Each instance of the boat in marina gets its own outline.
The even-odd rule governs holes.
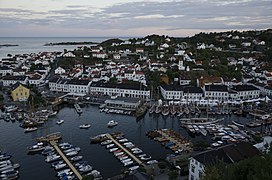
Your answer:
[[[110,120],[107,124],[108,127],[113,127],[118,125],[118,122],[114,121],[115,120]]]
[[[245,125],[251,128],[258,127],[262,126],[262,123],[258,122],[252,122],[248,123]]]
[[[31,152],[37,152],[41,151],[45,149],[44,143],[40,142],[28,148],[28,151]]]
[[[89,124],[83,124],[78,127],[81,129],[87,129],[91,127],[91,125]]]
[[[80,104],[75,103],[77,104],[74,104],[74,107],[79,115],[80,114],[83,112],[79,105]]]
[[[27,127],[29,128],[25,128],[24,131],[26,133],[35,131],[39,128],[35,127]]]
[[[224,118],[217,119],[215,118],[182,118],[181,120],[180,118],[181,126],[192,125],[203,125],[214,124],[224,120]]]
[[[171,116],[174,116],[177,112],[175,106],[172,106],[172,109],[171,107],[170,112]]]
[[[54,132],[56,133],[48,134],[48,135],[37,138],[35,139],[40,142],[47,141],[47,142],[52,141],[56,141],[61,139],[62,137],[60,132]]]
[[[169,110],[168,106],[164,106],[162,109],[162,115],[165,116],[169,115]]]
[[[59,125],[65,122],[64,121],[64,120],[59,120],[55,123]]]
[[[233,124],[239,127],[244,128],[245,125],[242,124],[236,121],[232,121]]]

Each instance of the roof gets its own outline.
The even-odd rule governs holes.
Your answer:
[[[166,90],[171,91],[183,91],[184,87],[184,86],[179,85],[175,85],[171,84],[171,85],[162,84],[161,87]]]
[[[19,81],[23,81],[28,77],[24,76],[7,76],[3,77],[3,80],[12,80]]]
[[[228,90],[226,85],[205,85],[205,91],[214,91],[227,92]]]
[[[124,83],[120,84],[110,83],[106,83],[98,82],[96,83],[92,83],[91,87],[98,87],[113,88],[127,89],[142,90],[144,91],[148,89],[143,85],[140,85],[142,84],[137,82],[133,83]]]
[[[188,86],[189,87],[184,87],[184,91],[183,89],[184,93],[201,93],[202,95],[203,92],[201,88],[200,87]]]
[[[252,157],[260,153],[259,152],[254,146],[253,146],[248,143],[244,142],[237,144],[232,144],[228,145],[215,149],[199,153],[192,158],[196,159],[199,162],[205,165],[216,163],[217,160],[220,160],[227,164],[228,164],[241,161],[242,160]]]
[[[20,85],[24,87],[24,88],[28,88],[26,87],[20,83],[18,82],[14,84],[11,86],[11,89],[12,91],[19,87]]]
[[[90,82],[90,80],[86,80],[76,79],[72,79],[66,84],[80,85],[88,85]]]
[[[235,87],[234,85],[232,89],[236,91],[252,91],[259,90],[259,89],[251,85],[236,85]]]

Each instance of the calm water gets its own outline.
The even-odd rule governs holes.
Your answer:
[[[134,117],[121,115],[100,113],[97,106],[84,106],[82,115],[80,116],[75,112],[74,108],[66,107],[62,108],[56,117],[50,119],[42,128],[35,132],[25,134],[22,128],[19,127],[19,122],[12,123],[10,122],[0,121],[0,149],[1,149],[13,155],[12,160],[21,164],[20,173],[20,179],[37,179],[38,176],[40,180],[56,179],[56,171],[49,166],[51,165],[44,161],[45,157],[39,154],[31,155],[27,155],[27,146],[31,146],[35,142],[35,138],[49,133],[61,131],[63,138],[62,142],[69,142],[81,148],[80,155],[83,155],[85,160],[89,161],[94,168],[100,171],[104,177],[110,177],[118,174],[123,167],[119,161],[100,144],[90,144],[89,138],[96,135],[110,132],[121,131],[125,133],[125,137],[134,143],[146,153],[151,155],[155,159],[165,158],[167,154],[173,153],[171,151],[166,149],[156,142],[148,138],[145,134],[147,131],[162,128],[169,128],[173,129],[184,136],[189,137],[186,130],[179,127],[178,117],[171,118],[170,116],[166,118],[159,115],[154,115],[150,116],[147,114],[141,121],[136,121]],[[111,129],[107,128],[107,122],[112,119],[114,119],[119,122],[119,125]],[[235,120],[242,122],[249,121],[245,118],[231,116],[233,117],[225,117],[226,121]],[[84,124],[85,123],[89,123],[93,126],[87,130],[83,129],[79,129],[79,125]],[[209,137],[198,136],[191,140],[195,141],[205,139],[209,141]],[[66,120],[63,124],[57,126],[56,121],[60,119]]]
[[[20,46],[8,47],[4,47],[0,48],[0,57],[1,59],[8,56],[7,55],[7,54],[11,54],[13,55],[18,54],[29,53],[50,52],[57,51],[61,51],[61,53],[64,49],[71,50],[72,50],[79,46],[77,45],[55,46],[45,46],[43,45],[47,43],[68,42],[81,42],[85,41],[92,42],[101,42],[105,40],[110,39],[110,37],[0,37],[0,45],[5,44],[16,44]],[[129,38],[123,37],[120,39],[127,39]]]

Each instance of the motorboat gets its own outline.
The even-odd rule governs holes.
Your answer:
[[[67,165],[66,163],[61,163],[63,164],[59,164],[55,166],[55,170],[59,170],[64,168],[68,166]]]
[[[31,152],[38,152],[44,150],[45,148],[44,144],[41,142],[38,143],[28,148],[28,151]]]
[[[85,172],[84,173],[91,171],[93,169],[91,165],[86,165],[78,170],[81,172]]]
[[[125,162],[124,165],[125,167],[130,165],[133,164],[133,161],[127,161],[129,162]]]
[[[70,159],[70,160],[75,162],[76,161],[82,160],[83,156],[75,156],[71,158]]]
[[[232,121],[233,124],[239,127],[244,128],[244,125],[236,121]]]
[[[13,156],[6,154],[1,154],[0,157],[0,161],[3,161],[8,160]]]
[[[101,145],[107,145],[113,142],[111,141],[113,140],[107,140],[102,142],[101,141]]]
[[[80,125],[79,128],[82,129],[87,129],[91,127],[91,125],[89,124],[82,124],[84,125]]]
[[[54,155],[46,156],[48,157],[44,160],[49,163],[60,159],[60,156],[55,154]]]
[[[123,164],[127,162],[132,161],[132,159],[130,158],[123,160],[120,162],[123,163]]]
[[[156,160],[151,160],[147,162],[148,165],[155,164],[159,162]]]
[[[73,165],[76,167],[78,167],[82,165],[87,165],[88,163],[88,161],[80,161],[76,163]]]
[[[119,124],[117,123],[119,122],[113,121],[115,120],[111,120],[107,123],[108,127],[113,127]]]
[[[74,151],[78,151],[78,153],[81,149],[78,147],[73,147],[75,148],[71,148],[63,151],[64,153],[68,153]]]
[[[146,155],[139,158],[142,159],[140,160],[147,161],[151,159],[151,156]]]
[[[55,123],[59,125],[65,122],[64,121],[64,120],[59,120]]]
[[[60,171],[57,173],[57,177],[58,175],[59,177],[63,175],[64,174],[70,174],[71,172],[71,170],[69,169],[65,169]]]
[[[57,161],[52,163],[51,165],[54,169],[57,165],[62,164],[65,162],[61,160],[62,161]]]
[[[11,164],[6,166],[2,168],[0,168],[0,172],[6,171],[14,169],[18,169],[20,166],[21,165],[17,163],[15,164]]]
[[[86,175],[89,175],[94,176],[92,177],[97,178],[101,176],[101,173],[100,172],[96,170],[92,170],[91,172]]]
[[[114,146],[116,145],[112,143],[113,144],[109,144],[105,147],[108,149],[113,147]]]
[[[109,150],[109,152],[113,152],[119,149],[117,148],[113,148]]]
[[[122,143],[127,142],[128,142],[128,139],[124,138],[119,140],[118,141]]]
[[[26,133],[35,131],[39,128],[35,127],[27,127],[29,128],[25,128],[24,131]]]
[[[16,179],[15,177],[17,177],[19,173],[20,172],[16,170],[12,170],[4,173],[2,172],[1,176],[0,174],[0,179],[4,179],[2,180],[7,179],[11,179],[15,178]]]
[[[67,154],[65,155],[69,157],[74,156],[78,154],[78,151],[71,151],[73,152],[65,153]]]
[[[138,169],[140,167],[138,166],[133,166],[128,169],[131,171],[133,171]]]
[[[70,144],[67,144],[65,145],[59,147],[63,150],[66,150],[71,148],[74,147]]]

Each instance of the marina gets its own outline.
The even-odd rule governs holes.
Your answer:
[[[189,140],[193,143],[202,140],[208,141],[213,148],[220,145],[221,141],[225,144],[229,141],[227,136],[213,131],[213,129],[217,131],[231,131],[226,127],[218,126],[218,128],[212,125],[205,127],[208,135],[205,136],[200,133],[193,136],[189,133],[187,129],[180,126],[181,124],[180,119],[177,115],[173,116],[164,116],[157,114],[153,114],[147,113],[142,119],[137,122],[133,116],[125,116],[121,114],[100,113],[97,106],[86,106],[86,105],[81,108],[83,112],[80,116],[74,111],[74,107],[68,106],[63,106],[61,110],[56,115],[51,117],[41,126],[35,131],[24,134],[24,131],[18,131],[18,127],[21,122],[16,121],[13,123],[4,121],[0,121],[1,125],[0,130],[7,135],[9,141],[8,141],[1,136],[0,139],[5,149],[13,154],[21,165],[23,167],[20,172],[20,177],[28,179],[35,178],[26,169],[32,169],[44,176],[40,179],[51,179],[55,176],[55,172],[44,163],[44,159],[42,159],[38,156],[29,157],[25,151],[20,149],[27,144],[33,144],[33,141],[41,141],[46,142],[50,136],[50,140],[59,140],[61,139],[72,142],[81,147],[81,153],[85,160],[93,163],[98,170],[101,170],[102,177],[110,177],[115,175],[124,168],[123,163],[116,161],[116,157],[109,153],[109,149],[103,147],[90,144],[89,137],[94,137],[98,134],[102,134],[106,132],[111,133],[121,131],[125,134],[127,139],[136,144],[147,154],[148,154],[155,159],[165,158],[167,154],[176,153],[168,148],[161,147],[160,143],[151,140],[146,136],[146,132],[156,129],[171,129],[183,137]],[[248,118],[235,115],[230,116],[216,115],[210,116],[217,119],[224,118],[219,124],[226,124],[231,126],[237,128],[232,122],[234,120],[242,124],[245,124],[249,122]],[[92,124],[91,131],[80,131],[79,126],[85,124]],[[118,126],[116,126],[112,129],[106,126],[110,119],[113,119],[118,122]],[[16,144],[11,146],[8,142],[19,138],[21,141]],[[60,126],[56,124],[56,120],[65,119],[65,123]],[[100,142],[108,139],[108,137],[101,137]],[[116,135],[113,135],[113,139],[121,135],[120,134]],[[52,133],[57,131],[61,132],[62,136],[58,133]],[[209,133],[217,133],[215,137]],[[132,157],[128,156],[132,161],[136,162]],[[262,126],[257,130],[257,132],[261,130]],[[29,163],[25,163],[26,158]],[[182,151],[178,153],[186,153]],[[102,163],[106,161],[110,163]],[[237,135],[237,138],[242,138]],[[91,115],[92,120],[89,119]],[[115,145],[116,147],[120,148],[119,146]],[[142,161],[140,157],[137,158]],[[98,154],[95,156],[92,154]],[[148,156],[143,158],[149,158]],[[224,140],[222,141],[222,136]]]

